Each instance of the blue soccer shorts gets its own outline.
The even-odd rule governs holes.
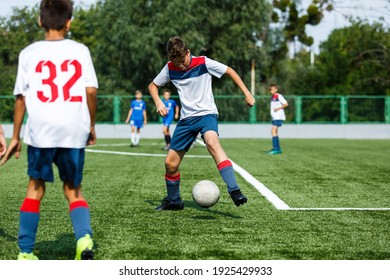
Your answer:
[[[171,140],[170,149],[178,151],[182,151],[183,150],[188,151],[193,143],[197,135],[200,133],[202,138],[205,132],[212,130],[218,133],[218,116],[214,114],[209,115],[190,117],[179,121],[177,124]]]
[[[143,128],[144,121],[142,120],[131,120],[130,123],[131,126],[134,126],[138,129]]]
[[[272,125],[274,126],[281,127],[283,123],[283,120],[272,120]]]
[[[162,120],[163,126],[170,128],[168,127],[172,124],[173,120],[172,118],[163,118]]]
[[[53,169],[53,163],[57,166],[61,180],[68,183],[73,183],[75,187],[81,186],[82,176],[85,157],[85,153],[84,149],[62,148],[39,148],[28,146],[28,175],[35,179],[40,179],[49,182],[54,182]]]

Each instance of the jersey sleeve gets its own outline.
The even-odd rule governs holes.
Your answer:
[[[165,65],[165,66],[155,78],[153,81],[153,83],[159,87],[163,86],[169,82],[170,82],[169,70],[168,69],[168,64]]]
[[[279,96],[278,97],[281,104],[284,105],[288,102],[287,101],[284,97],[283,95],[279,94]]]
[[[93,87],[98,88],[98,82],[96,74],[92,60],[89,49],[86,47],[85,55],[86,59],[85,62],[86,62],[84,74],[85,74],[85,86],[88,87]]]
[[[24,96],[26,92],[27,88],[27,82],[28,78],[27,76],[28,74],[26,69],[25,69],[23,56],[23,52],[24,51],[20,52],[19,57],[18,67],[16,80],[14,89],[14,93],[13,93],[15,96],[21,94]]]
[[[228,66],[217,61],[211,59],[207,57],[205,57],[205,61],[208,72],[212,75],[218,78],[219,78],[226,73]]]

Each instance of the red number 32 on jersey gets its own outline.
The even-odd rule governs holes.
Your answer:
[[[42,73],[44,67],[47,67],[49,71],[49,77],[42,80],[42,84],[50,87],[51,96],[45,96],[44,91],[37,91],[37,95],[40,100],[45,103],[48,102],[54,102],[58,99],[59,95],[59,90],[58,86],[54,81],[57,76],[57,70],[56,66],[53,62],[49,61],[40,61],[36,67],[36,73]],[[68,72],[71,65],[74,69],[74,73],[70,79],[66,82],[62,89],[64,101],[75,102],[82,102],[82,96],[70,96],[70,90],[72,87],[82,75],[82,68],[80,63],[76,60],[66,60],[60,65],[61,72]]]

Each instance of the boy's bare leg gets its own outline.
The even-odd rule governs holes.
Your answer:
[[[229,160],[220,143],[219,138],[217,132],[213,131],[208,131],[203,135],[208,151],[212,156],[223,179],[227,186],[228,192],[231,196],[235,204],[238,206],[247,202],[247,198],[241,193],[240,188],[237,183],[231,161]]]
[[[181,199],[180,194],[180,174],[179,167],[182,160],[186,152],[185,150],[181,151],[169,150],[165,162],[165,168],[166,170],[165,179],[167,191],[167,196],[163,201],[162,205],[158,206],[155,210],[180,210],[184,208],[184,204]]]

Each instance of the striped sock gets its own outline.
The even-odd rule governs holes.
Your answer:
[[[18,240],[18,244],[21,252],[26,253],[32,253],[35,244],[36,234],[39,222],[40,216],[40,200],[25,198],[22,205],[20,209],[20,219]]]
[[[89,207],[86,201],[84,200],[80,200],[74,202],[69,205],[70,211],[70,216],[75,235],[76,239],[77,240],[83,237],[87,234],[91,234],[89,235],[92,236],[92,232],[90,218],[90,212]]]
[[[228,193],[230,193],[235,190],[239,190],[240,188],[237,184],[236,179],[232,165],[231,161],[229,160],[225,160],[217,165],[217,167],[223,179],[226,184],[228,189]]]
[[[180,191],[180,173],[177,174],[179,175],[173,176],[166,174],[165,177],[166,185],[167,189],[168,199],[173,202],[181,202]]]

